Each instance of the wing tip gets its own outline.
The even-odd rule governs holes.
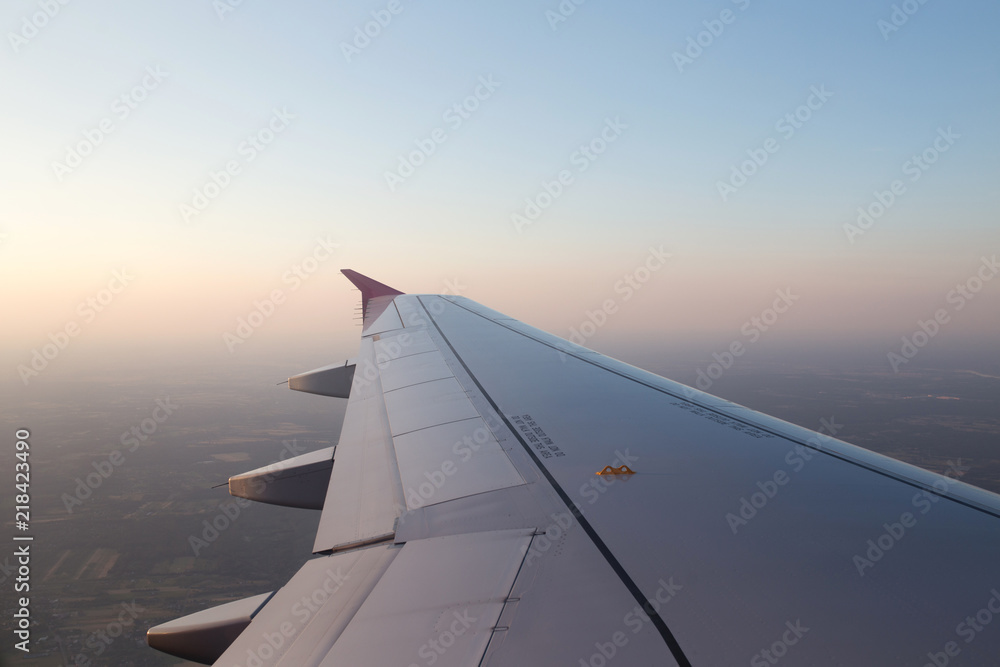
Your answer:
[[[341,272],[362,292],[362,305],[363,313],[367,315],[367,308],[369,300],[376,297],[402,295],[404,293],[369,277],[350,269],[341,269]]]

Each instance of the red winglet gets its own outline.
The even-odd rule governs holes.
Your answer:
[[[371,298],[386,296],[400,295],[404,293],[350,269],[342,269],[341,272],[362,292],[362,306],[363,312],[366,316],[368,312],[368,303]]]

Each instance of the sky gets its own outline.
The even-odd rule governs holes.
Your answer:
[[[211,363],[257,363],[289,349],[341,360],[357,349],[356,293],[337,270],[350,267],[406,292],[461,294],[541,328],[601,350],[691,341],[705,358],[731,345],[855,345],[888,370],[903,370],[907,339],[915,350],[998,347],[1000,211],[1000,45],[995,38],[1000,5],[991,0],[811,3],[753,0],[704,2],[521,1],[500,2],[189,0],[118,3],[99,0],[10,0],[0,11],[0,148],[0,280],[4,314],[0,342],[4,383],[23,388],[128,354],[169,361],[187,356]],[[236,345],[230,337],[255,311],[259,325]]]

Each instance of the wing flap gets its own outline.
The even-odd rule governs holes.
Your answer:
[[[377,373],[371,379],[364,372],[356,374],[336,451],[337,459],[332,469],[319,527],[314,544],[314,553],[385,539],[392,536],[396,519],[404,506],[389,426]],[[361,368],[375,368],[373,343],[370,337],[362,338],[358,359]]]
[[[380,336],[379,340],[374,341],[376,359],[383,368],[387,363],[410,356],[430,352],[436,352],[438,348],[425,329],[420,328],[413,322],[405,323],[406,331],[392,334],[388,336]]]
[[[422,354],[407,355],[385,364],[380,374],[382,382],[383,392],[390,392],[406,387],[426,382],[448,378],[454,376],[442,356],[436,349]]]
[[[468,399],[462,386],[452,375],[446,378],[427,382],[419,385],[402,388],[385,395],[385,405],[394,436],[445,423],[478,417],[479,413]]]
[[[394,437],[395,450],[407,506],[411,510],[420,507],[493,490],[522,485],[524,481],[500,446],[482,418],[477,417],[438,425]]]
[[[318,664],[336,642],[399,552],[399,549],[388,546],[374,546],[317,558],[309,561],[260,610],[247,628],[216,662],[221,665],[259,665],[295,667]]]
[[[407,542],[322,663],[324,667],[344,665],[394,665],[433,664],[439,667],[466,667],[480,663],[531,540],[531,529],[465,534]]]
[[[401,545],[376,545],[309,560],[258,612],[248,627],[218,660],[217,665],[250,664],[286,667],[429,664],[428,660],[441,667],[477,665],[486,650],[532,538],[532,529],[469,533],[414,541]]]

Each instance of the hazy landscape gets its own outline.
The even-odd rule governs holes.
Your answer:
[[[3,655],[25,664],[166,665],[180,662],[145,646],[146,628],[217,603],[269,591],[285,582],[309,556],[319,513],[247,503],[241,508],[220,484],[231,476],[301,452],[328,446],[338,434],[343,404],[296,394],[274,384],[289,374],[273,369],[213,369],[194,365],[167,370],[144,370],[129,378],[90,377],[55,385],[38,400],[19,398],[16,412],[4,415],[4,429],[12,438],[15,428],[28,427],[32,434],[32,609],[35,620],[32,657],[17,656],[6,641]],[[133,452],[121,443],[121,435],[150,417],[160,400],[172,410],[155,429]],[[120,637],[103,639],[124,610],[127,625]],[[207,534],[203,520],[211,522],[222,513],[224,530]],[[12,498],[3,494],[5,516],[13,517]],[[120,451],[119,465],[107,468],[114,451]],[[5,625],[10,617],[9,598],[4,596]],[[5,533],[14,532],[8,518]]]
[[[2,425],[5,442],[12,442],[15,428],[31,429],[33,559],[32,564],[32,654],[21,656],[5,640],[2,654],[9,665],[169,665],[182,663],[145,647],[144,634],[148,627],[210,606],[279,588],[309,557],[319,513],[255,504],[240,508],[221,485],[231,475],[337,442],[345,402],[295,393],[276,383],[302,369],[298,360],[265,365],[150,364],[86,374],[5,392]],[[842,427],[839,438],[941,472],[957,460],[970,468],[962,480],[1000,493],[1000,372],[981,363],[974,368],[916,369],[895,375],[884,366],[839,368],[832,364],[794,364],[758,359],[735,365],[710,389],[721,396],[816,430],[824,418]],[[654,350],[635,348],[617,357],[691,384],[706,359],[657,354]],[[159,404],[155,431],[138,444],[122,437],[153,414]],[[8,551],[0,556],[3,569],[5,636],[11,612]],[[12,497],[6,491],[2,498],[6,534],[14,533]],[[222,514],[224,529],[213,534],[204,527]]]

